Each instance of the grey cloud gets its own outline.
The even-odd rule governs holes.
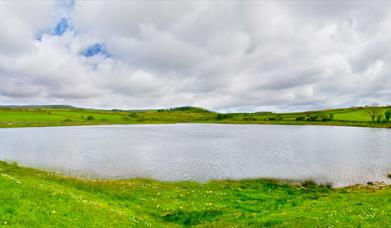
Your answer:
[[[0,58],[1,100],[12,103],[28,102],[29,96],[32,102],[55,103],[61,102],[76,105],[115,108],[146,108],[185,105],[197,105],[216,110],[263,110],[288,111],[358,105],[376,102],[385,104],[390,103],[391,79],[387,76],[390,71],[391,4],[387,2],[344,1],[332,2],[293,2],[289,1],[235,2],[166,1],[162,2],[115,1],[77,1],[72,9],[44,1],[36,2],[0,3],[0,29],[10,32],[0,33]],[[69,18],[74,28],[57,37],[46,33],[39,42],[34,37],[38,32],[54,26],[63,15]],[[107,58],[101,57],[88,58],[81,55],[82,51],[94,43],[104,43],[111,56]]]

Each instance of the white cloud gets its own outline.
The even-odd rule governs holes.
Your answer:
[[[54,5],[49,2],[38,2],[8,1],[2,1],[0,4],[0,54],[11,54],[29,49],[33,43],[35,32],[50,25],[50,12],[52,12]]]
[[[9,104],[34,103],[59,103],[95,107],[120,108],[153,108],[184,105],[195,105],[217,110],[278,110],[285,111],[356,105],[376,102],[384,104],[391,103],[391,80],[387,74],[390,70],[391,6],[388,2],[365,3],[337,2],[182,2],[92,1],[77,1],[72,8],[65,9],[63,4],[41,1],[37,2],[0,2],[0,43],[0,102]],[[92,57],[82,56],[83,51],[95,44],[104,44],[110,57],[98,53]],[[62,36],[50,33],[63,16],[72,25]],[[44,33],[38,41],[37,35]]]

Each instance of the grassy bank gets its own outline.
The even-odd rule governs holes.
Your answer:
[[[156,227],[197,225],[202,226],[217,226],[222,227],[235,226],[319,226],[356,227],[360,226],[383,227],[391,227],[391,186],[378,186],[378,185],[332,189],[326,186],[318,186],[309,182],[304,184],[286,184],[268,180],[214,181],[206,183],[182,182],[170,183],[139,179],[105,181],[76,179],[55,174],[0,162],[0,226],[23,226],[90,227],[97,226],[101,227],[150,226]]]
[[[384,115],[391,107],[378,107],[379,113],[383,117],[378,121],[372,122],[370,117],[367,112],[368,108],[364,107],[316,111],[296,113],[273,113],[269,112],[255,113],[239,113],[221,114],[200,108],[188,107],[184,107],[162,110],[104,110],[86,109],[63,106],[38,106],[34,107],[0,107],[0,127],[24,127],[47,126],[64,126],[87,125],[130,124],[189,123],[223,123],[246,124],[276,124],[299,125],[322,125],[345,126],[378,127],[390,128],[391,124],[385,120]]]

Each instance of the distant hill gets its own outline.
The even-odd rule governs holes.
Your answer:
[[[208,110],[203,108],[190,106],[180,106],[182,107],[178,107],[163,109],[159,109],[156,111],[161,112],[179,111],[189,112],[198,113],[210,113],[212,112]]]
[[[0,105],[0,108],[38,108],[36,109],[41,108],[58,109],[77,109],[79,108],[74,106],[68,105]]]
[[[371,107],[358,107],[334,109],[289,113],[258,112],[248,113],[220,113],[208,110],[203,108],[190,106],[185,106],[162,109],[136,110],[128,110],[114,109],[110,110],[86,108],[81,108],[68,105],[27,105],[21,106],[11,105],[9,106],[0,106],[0,127],[53,126],[86,125],[113,124],[145,124],[152,123],[156,124],[167,123],[212,123],[253,124],[278,124],[301,125],[323,125],[346,126],[383,127],[391,128],[391,107],[387,106]],[[369,114],[371,113],[376,113],[375,119]]]

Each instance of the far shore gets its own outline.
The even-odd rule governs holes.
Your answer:
[[[375,128],[391,128],[391,122],[389,114],[391,109],[389,106],[379,107],[360,107],[341,109],[335,109],[316,111],[312,111],[293,113],[276,113],[268,112],[246,113],[218,113],[195,107],[181,107],[168,109],[152,110],[102,110],[78,108],[67,106],[63,107],[49,106],[14,106],[10,107],[0,107],[0,128],[31,127],[72,126],[107,125],[148,124],[200,123],[233,124],[261,124],[284,125],[309,125],[332,126],[368,127]],[[378,116],[373,120],[369,114],[374,108]]]

